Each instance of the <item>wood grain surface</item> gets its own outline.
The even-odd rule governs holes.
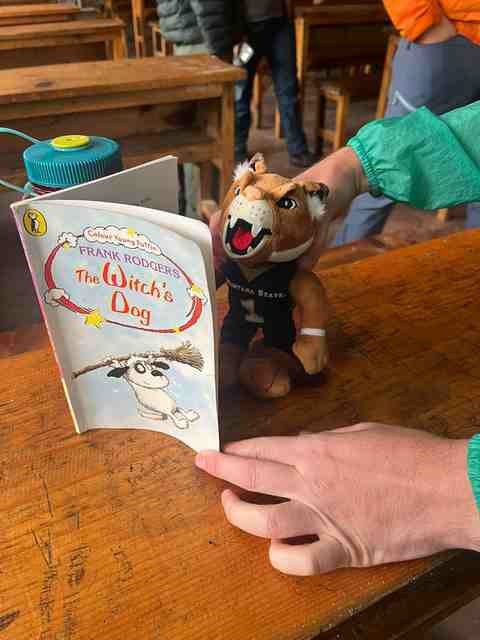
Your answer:
[[[34,67],[0,71],[0,104],[5,104],[41,101],[58,98],[65,99],[81,96],[97,95],[125,92],[154,90],[209,83],[224,83],[233,82],[244,77],[243,70],[225,63],[214,57],[205,55],[173,56],[166,58],[129,59],[70,64],[62,69],[50,67]]]
[[[226,523],[218,498],[223,485],[194,468],[192,451],[163,435],[140,430],[95,431],[75,436],[51,351],[40,342],[30,352],[0,359],[0,640],[125,640],[194,639],[223,640],[391,639],[403,637],[392,625],[392,616],[402,617],[394,605],[418,583],[412,616],[422,618],[422,575],[431,572],[423,581],[437,597],[437,609],[452,610],[454,598],[448,598],[448,568],[466,562],[464,553],[363,570],[345,570],[315,578],[293,578],[276,573],[268,563],[266,542],[238,531]],[[279,401],[259,402],[239,390],[222,399],[221,426],[223,441],[257,435],[295,433],[302,429],[322,430],[370,419],[424,429],[452,437],[467,437],[480,430],[480,302],[477,291],[480,261],[480,232],[469,232],[323,271],[322,276],[332,304],[333,318],[328,330],[332,359],[328,373]],[[466,580],[465,595],[460,599],[458,584],[452,583],[458,603],[479,593],[480,571]],[[443,586],[435,592],[435,577],[444,570]],[[219,316],[225,310],[224,294],[219,295]],[[356,629],[349,624],[365,611]],[[367,614],[376,602],[376,616]]]
[[[62,2],[60,3],[45,3],[29,5],[20,4],[3,6],[0,3],[0,26],[5,26],[23,24],[29,24],[41,22],[55,22],[73,19],[74,16],[80,14],[80,8],[72,3]]]

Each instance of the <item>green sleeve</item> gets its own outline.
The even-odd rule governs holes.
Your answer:
[[[432,210],[464,203],[480,201],[480,100],[467,106],[450,112],[440,117],[423,107],[404,117],[372,121],[364,126],[348,143],[354,150],[362,163],[372,194],[377,195],[383,194],[396,201],[408,203],[420,209]]]
[[[478,434],[470,440],[468,450],[468,473],[477,505],[480,511],[480,434]]]

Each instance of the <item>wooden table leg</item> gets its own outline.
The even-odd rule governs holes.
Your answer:
[[[307,69],[307,61],[309,42],[309,31],[307,22],[304,17],[296,17],[295,22],[296,48],[297,58],[297,73],[299,97],[299,109],[303,120],[304,105],[305,77]]]
[[[234,89],[233,85],[224,85],[221,107],[221,123],[220,127],[221,151],[221,162],[219,192],[220,201],[222,201],[229,188],[233,178],[234,160]]]
[[[145,9],[143,0],[131,0],[131,6],[134,37],[136,58],[146,57],[145,32]]]
[[[112,51],[112,56],[113,60],[117,60],[122,59],[127,57],[127,50],[126,35],[123,29],[121,34],[113,40],[111,49]]]

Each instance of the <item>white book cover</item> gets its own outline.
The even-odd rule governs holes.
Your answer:
[[[216,369],[214,319],[214,282],[210,233],[203,223],[175,215],[177,198],[176,160],[168,157],[88,184],[14,204],[12,208],[59,368],[76,429],[80,433],[93,428],[139,428],[159,431],[177,438],[195,450],[219,447],[216,387]],[[147,202],[155,208],[136,205]]]

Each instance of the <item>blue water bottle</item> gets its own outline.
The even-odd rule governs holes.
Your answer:
[[[32,143],[23,153],[23,161],[28,181],[23,188],[0,179],[0,184],[21,193],[26,197],[42,195],[64,189],[107,176],[122,170],[122,160],[119,144],[113,140],[104,137],[81,135],[63,135],[50,140],[40,141],[16,130],[5,128],[0,128],[0,133],[6,133],[18,136]]]

